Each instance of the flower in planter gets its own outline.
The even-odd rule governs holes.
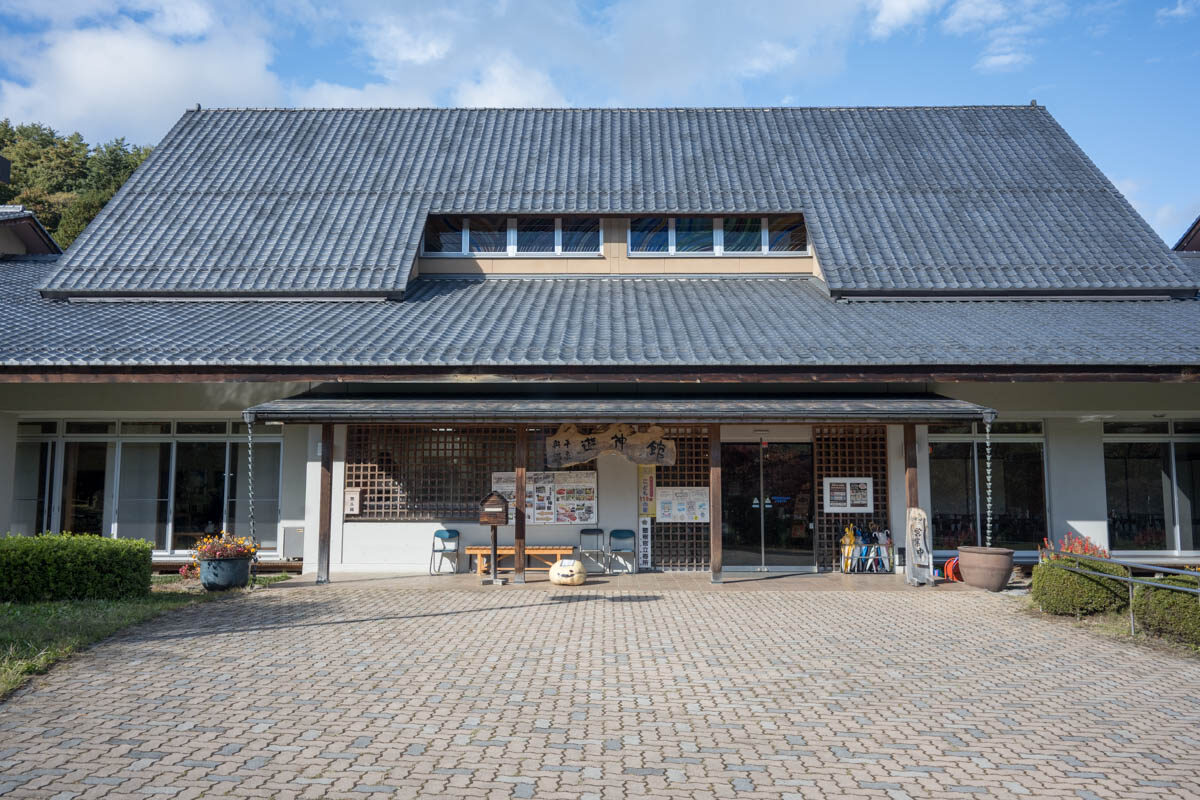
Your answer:
[[[198,542],[195,551],[195,559],[202,560],[243,558],[253,558],[258,548],[254,541],[246,537],[235,537],[223,530],[219,535],[206,536]]]
[[[197,563],[193,562],[193,563],[184,565],[180,567],[179,572],[180,576],[185,580],[199,579],[199,567]]]

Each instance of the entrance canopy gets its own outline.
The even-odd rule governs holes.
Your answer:
[[[485,394],[330,395],[306,394],[256,405],[243,413],[247,421],[300,423],[359,422],[408,420],[421,421],[542,422],[560,420],[588,423],[629,422],[704,422],[749,423],[846,421],[867,422],[928,422],[981,419],[995,416],[992,409],[969,402],[930,394],[906,395],[675,395],[590,394],[585,396],[548,396]]]

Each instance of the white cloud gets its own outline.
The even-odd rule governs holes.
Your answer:
[[[1068,10],[1065,4],[1059,0],[956,0],[942,22],[943,29],[950,34],[979,36],[983,41],[984,47],[975,65],[976,69],[985,72],[1011,71],[1032,63],[1034,59],[1031,52],[1040,41],[1039,32],[1065,16]]]
[[[548,75],[520,64],[509,54],[502,54],[486,66],[480,75],[462,82],[454,89],[454,105],[470,107],[555,107],[568,105],[566,100],[554,85]]]
[[[763,42],[755,49],[755,53],[743,63],[740,73],[748,77],[754,77],[768,74],[794,63],[797,57],[797,51],[784,45],[774,42]]]
[[[876,12],[870,26],[870,34],[877,38],[884,38],[903,28],[915,23],[941,8],[945,4],[945,0],[875,0]]]
[[[1176,0],[1176,5],[1172,7],[1167,7],[1159,8],[1156,12],[1156,18],[1161,22],[1165,22],[1179,20],[1193,16],[1200,8],[1200,2],[1197,0]]]
[[[271,47],[259,37],[230,28],[219,29],[202,38],[181,40],[158,32],[163,25],[179,34],[181,30],[199,31],[200,16],[182,17],[166,21],[154,15],[144,24],[126,18],[114,24],[52,32],[15,50],[3,49],[5,62],[24,82],[0,80],[0,115],[20,120],[37,120],[65,130],[83,130],[91,141],[123,136],[134,142],[156,142],[183,111],[198,102],[205,106],[274,105],[281,99],[280,83],[270,71]]]
[[[442,59],[450,52],[453,42],[451,37],[442,32],[414,33],[409,26],[394,17],[364,26],[360,29],[365,48],[373,63],[374,72],[382,76],[391,78],[403,75],[405,69],[412,64],[422,65]]]

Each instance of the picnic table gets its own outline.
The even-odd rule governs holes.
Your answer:
[[[536,562],[526,567],[527,571],[539,571],[548,572],[554,563],[562,558],[574,556],[575,545],[526,545],[525,550],[527,561]],[[466,555],[476,557],[477,573],[482,576],[488,572],[491,549],[490,545],[473,545],[465,548]],[[515,563],[506,567],[502,564],[506,557],[512,560],[516,551],[513,545],[497,546],[497,572],[514,570]]]

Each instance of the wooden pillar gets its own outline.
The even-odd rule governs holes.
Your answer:
[[[917,467],[917,452],[916,429],[915,424],[909,423],[903,426],[906,508],[914,508],[919,507],[919,497]]]
[[[718,584],[722,581],[723,558],[722,541],[722,479],[720,425],[709,425],[709,431],[710,509],[710,557],[711,581]]]
[[[528,434],[526,425],[522,424],[517,427],[516,438],[515,468],[514,559],[513,584],[525,584],[526,508],[526,475],[528,455]]]
[[[329,582],[332,508],[332,471],[334,435],[332,423],[323,423],[322,427],[321,448],[320,501],[319,518],[317,584],[325,584]]]

